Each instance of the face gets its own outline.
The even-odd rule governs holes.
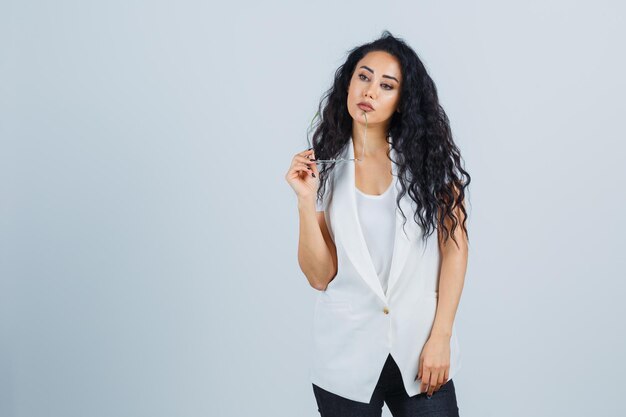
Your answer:
[[[366,109],[368,126],[388,123],[390,119],[398,108],[400,101],[400,88],[402,81],[401,67],[397,58],[387,52],[379,51],[367,53],[357,64],[349,84],[347,103],[349,113],[356,122],[365,124],[364,110],[358,104],[364,101],[372,106],[374,110]]]

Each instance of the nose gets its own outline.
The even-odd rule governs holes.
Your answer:
[[[372,99],[376,98],[374,93],[375,87],[370,87],[365,90],[365,96],[368,97],[368,96]]]

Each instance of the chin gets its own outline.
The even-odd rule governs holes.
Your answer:
[[[359,114],[358,112],[355,119],[359,121],[365,123],[365,117],[362,113],[363,111],[359,109]],[[368,124],[372,123],[374,121],[375,117],[372,113],[373,113],[373,111],[365,113],[367,114],[367,120]]]

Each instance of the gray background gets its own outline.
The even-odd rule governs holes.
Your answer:
[[[455,381],[461,416],[613,416],[626,413],[623,403],[625,289],[624,236],[624,107],[626,63],[623,52],[624,5],[617,1],[298,2],[233,3],[126,1],[3,1],[0,7],[0,416],[317,416],[317,409],[308,376],[313,304],[316,295],[297,265],[298,217],[295,195],[284,179],[293,154],[306,148],[305,128],[348,49],[379,36],[384,28],[405,39],[421,56],[436,83],[470,174],[470,261],[456,321],[464,364]]]

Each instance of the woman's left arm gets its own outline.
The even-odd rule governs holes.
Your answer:
[[[440,252],[442,256],[438,288],[438,298],[436,314],[430,336],[423,349],[419,368],[418,379],[422,379],[422,391],[428,391],[429,396],[448,380],[450,361],[450,341],[453,324],[463,288],[468,258],[468,245],[467,236],[461,225],[465,215],[458,207],[455,212],[457,219],[457,226],[454,233],[458,246],[449,235],[447,242],[443,243],[443,232],[438,232]],[[446,217],[445,221],[448,231],[452,231],[452,220]],[[465,200],[462,204],[465,208]]]

